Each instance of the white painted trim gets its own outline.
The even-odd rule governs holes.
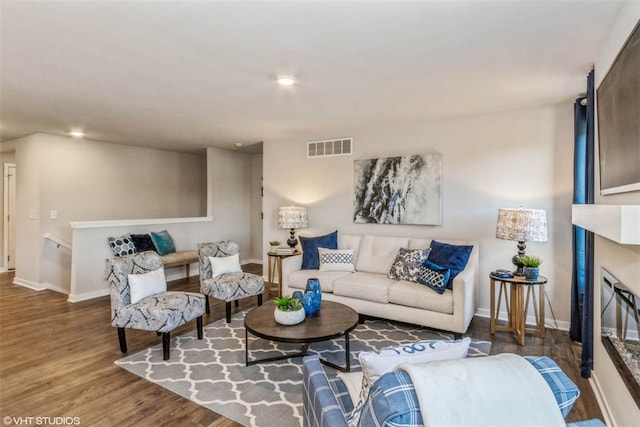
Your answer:
[[[42,285],[47,289],[45,290],[49,290],[63,294],[68,295],[68,290],[64,289],[47,282],[42,283]]]
[[[241,265],[250,264],[262,264],[264,260],[260,259],[247,259],[242,261],[241,260]]]
[[[552,319],[554,318],[545,317],[545,327],[552,329],[556,329],[556,322],[557,324],[557,329],[564,331],[569,331],[570,327],[570,323],[566,321],[559,321]],[[479,317],[490,318],[490,310],[483,308],[478,308],[474,315]],[[498,320],[508,321],[508,314],[504,311],[500,311],[498,316]],[[527,316],[526,321],[527,325],[535,325],[535,316]]]
[[[640,206],[634,205],[574,204],[572,207],[572,223],[586,229],[615,242],[622,244],[627,244],[640,245]]]
[[[18,278],[14,278],[13,283],[14,284],[25,287],[32,290],[40,292],[40,291],[49,290],[59,293],[67,295],[68,294],[67,290],[59,287],[47,282],[42,283],[38,284],[27,280]]]
[[[53,242],[59,247],[61,246],[71,251],[73,246],[69,243],[56,236],[49,233],[45,233],[43,236],[44,239],[47,239]]]
[[[14,277],[13,284],[14,284],[28,288],[33,290],[38,291],[46,290],[47,288],[41,284],[36,283],[23,279],[16,277]]]
[[[606,396],[603,392],[598,381],[596,371],[592,369],[591,373],[591,377],[588,381],[594,393],[595,397],[600,409],[604,419],[605,424],[609,427],[616,427],[616,425],[611,414],[611,410],[607,401]]]
[[[75,294],[69,294],[67,301],[73,303],[92,299],[109,295],[109,289],[105,290],[101,290],[93,292],[81,294],[73,295]]]
[[[213,216],[209,216],[205,217],[196,217],[174,218],[139,219],[123,220],[86,221],[80,221],[70,222],[71,229],[85,229],[100,228],[119,227],[141,225],[166,224],[179,223],[192,223],[213,221]]]

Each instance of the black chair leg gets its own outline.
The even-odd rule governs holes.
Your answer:
[[[120,348],[122,353],[127,353],[127,348],[126,341],[125,330],[126,329],[118,327],[120,328],[117,328],[119,341]]]
[[[206,314],[210,314],[210,310],[209,299],[208,295],[205,295],[205,308]]]
[[[203,320],[202,316],[198,316],[196,320],[197,324],[197,336],[199,340],[203,339]]]
[[[263,296],[262,294],[258,294],[257,297],[257,302],[258,306],[261,306],[263,302]]]
[[[229,301],[227,301],[225,305],[226,317],[226,323],[230,323],[231,319],[231,302]]]
[[[162,334],[163,354],[163,360],[169,360],[170,356],[170,332],[165,332],[163,333]]]

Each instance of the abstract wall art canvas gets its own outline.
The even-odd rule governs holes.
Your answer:
[[[441,155],[437,153],[432,154],[416,155],[359,160],[354,161],[354,223],[441,225]]]

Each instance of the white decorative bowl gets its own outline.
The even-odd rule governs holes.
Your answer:
[[[280,310],[276,307],[274,311],[274,317],[277,323],[284,325],[293,325],[297,324],[301,322],[305,319],[305,314],[304,307],[296,311],[284,311]]]

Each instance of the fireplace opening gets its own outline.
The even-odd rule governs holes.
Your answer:
[[[601,267],[601,340],[608,353],[635,401],[640,409],[640,298],[635,292],[615,278],[609,271]]]

